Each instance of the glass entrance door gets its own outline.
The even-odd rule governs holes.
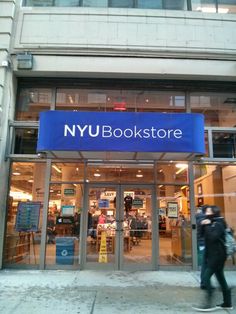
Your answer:
[[[119,246],[117,234],[119,218],[119,212],[117,209],[117,186],[90,186],[88,190],[87,219],[86,242],[86,265],[90,268],[92,264],[96,268],[106,268],[117,269],[118,267],[117,255],[116,250]]]
[[[136,270],[152,269],[152,255],[153,248],[152,242],[153,238],[152,234],[153,224],[152,226],[153,208],[152,199],[153,193],[150,186],[121,186],[121,212],[123,219],[123,230],[122,234],[123,240],[121,243],[121,269]]]
[[[127,186],[121,185],[111,186],[107,185],[99,186],[95,185],[89,187],[88,191],[86,244],[86,268],[116,269],[120,270],[129,269],[135,270],[152,269],[152,217],[153,213],[152,208],[152,189],[148,186]]]

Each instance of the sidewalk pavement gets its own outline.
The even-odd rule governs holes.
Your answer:
[[[114,271],[62,271],[56,270],[52,271],[22,270],[0,270],[0,314],[116,314],[120,313],[135,314],[147,314],[160,313],[169,314],[196,313],[191,307],[200,303],[205,292],[199,289],[199,272],[175,271],[140,271],[136,272]],[[236,271],[225,271],[226,278],[232,290],[233,303],[236,309]],[[222,303],[222,295],[214,277],[213,284],[216,287],[214,295],[215,304]],[[216,311],[219,313],[236,313],[235,309],[230,311],[222,310]]]

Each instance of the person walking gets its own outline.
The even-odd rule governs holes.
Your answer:
[[[205,285],[204,287],[203,278],[204,272],[206,268],[205,249],[205,243],[204,236],[202,232],[202,228],[201,221],[205,219],[206,215],[206,208],[210,206],[208,205],[203,205],[197,209],[196,217],[197,233],[197,245],[199,258],[200,268],[200,288],[202,289],[206,289]]]
[[[233,309],[232,305],[231,296],[231,291],[229,288],[224,275],[224,265],[227,258],[226,249],[224,244],[225,240],[225,235],[226,223],[223,217],[220,216],[220,208],[217,206],[207,206],[205,214],[205,218],[201,222],[201,234],[203,235],[205,244],[205,252],[203,257],[205,264],[205,269],[203,275],[203,284],[206,288],[204,302],[199,306],[192,308],[197,311],[206,312],[213,311],[217,309]],[[215,306],[214,307],[212,303],[213,291],[211,284],[211,278],[214,273],[221,287],[223,296],[223,303]]]

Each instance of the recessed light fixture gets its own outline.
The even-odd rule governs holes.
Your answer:
[[[100,177],[102,175],[99,173],[94,173],[95,178],[96,177]]]
[[[12,173],[13,175],[17,176],[21,175],[21,173],[16,171]]]

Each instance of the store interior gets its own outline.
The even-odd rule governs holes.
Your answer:
[[[157,199],[154,203],[158,207],[153,209],[153,190],[147,185],[153,182],[153,166],[147,165],[133,167],[114,165],[96,165],[87,166],[86,177],[87,183],[91,184],[85,198],[84,179],[84,164],[74,163],[52,163],[47,220],[46,251],[45,264],[58,268],[66,265],[73,268],[79,267],[81,232],[86,236],[85,252],[86,258],[86,263],[109,263],[114,264],[116,254],[121,255],[125,264],[148,264],[152,263],[153,245],[159,249],[158,262],[160,266],[176,266],[192,265],[192,254],[188,173],[188,167],[186,163],[158,164],[156,176],[159,183],[155,185]],[[45,163],[14,162],[12,166],[8,207],[8,215],[4,255],[6,264],[21,264],[38,265],[40,256],[41,233],[43,220],[44,182],[46,167]],[[236,208],[236,194],[234,190],[236,174],[236,167],[227,165],[195,165],[194,172],[195,209],[204,204],[216,204],[222,209],[222,213],[234,229],[236,223],[233,208]],[[22,216],[29,212],[29,205],[34,205],[35,215],[31,220],[31,226],[25,227],[27,216]],[[158,243],[153,243],[153,218],[158,228],[157,235]],[[119,178],[120,186],[124,186],[117,195],[117,178]],[[80,218],[84,207],[88,211],[85,218]],[[66,247],[68,256],[60,257]],[[128,177],[131,183],[125,186]]]

